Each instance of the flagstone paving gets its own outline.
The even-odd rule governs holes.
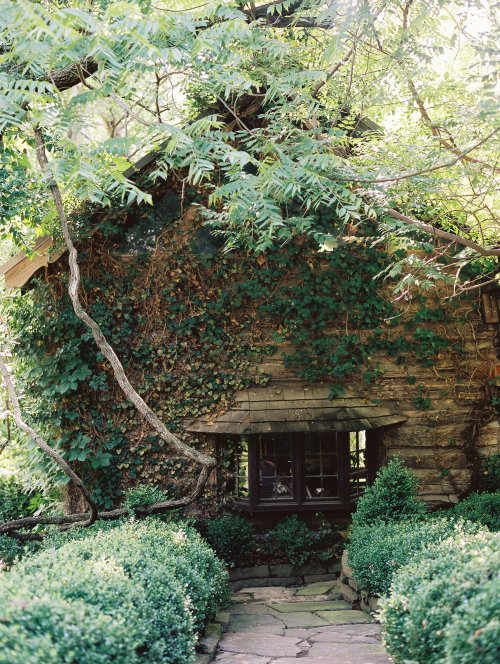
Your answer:
[[[227,632],[221,637],[215,662],[222,664],[294,664],[299,659],[306,659],[305,664],[391,664],[391,660],[385,652],[380,640],[381,627],[365,612],[353,609],[341,599],[334,582],[315,582],[301,588],[279,587],[267,587],[245,588],[234,594]]]

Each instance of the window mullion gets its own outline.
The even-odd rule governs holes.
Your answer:
[[[260,503],[260,436],[256,435],[250,436],[249,445],[249,503],[251,508],[254,508]]]
[[[293,451],[294,499],[298,506],[302,505],[304,498],[305,466],[304,461],[305,456],[304,443],[305,443],[304,434],[296,433],[292,435]]]
[[[339,496],[341,503],[348,504],[350,496],[350,470],[349,447],[349,433],[345,432],[337,432],[338,449],[339,457]]]

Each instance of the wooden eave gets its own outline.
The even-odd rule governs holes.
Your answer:
[[[330,388],[326,386],[308,385],[275,384],[270,386],[254,388],[242,391],[236,396],[234,406],[223,414],[211,419],[207,417],[197,419],[185,426],[186,431],[193,433],[204,433],[241,435],[263,433],[305,432],[354,431],[374,429],[404,422],[408,418],[393,413],[381,405],[360,398],[348,390],[341,398],[329,399]]]
[[[4,274],[6,289],[22,288],[38,270],[45,267],[54,262],[62,255],[63,251],[59,250],[51,253],[50,249],[53,245],[53,238],[49,236],[43,236],[37,240],[30,255],[28,255],[23,251],[21,251],[0,266],[0,274]]]

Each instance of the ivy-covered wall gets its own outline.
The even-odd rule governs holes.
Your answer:
[[[333,397],[345,386],[408,417],[406,424],[388,430],[385,439],[386,452],[404,457],[421,478],[425,498],[436,501],[451,500],[465,488],[477,459],[476,440],[483,424],[493,418],[487,390],[488,368],[494,357],[491,332],[483,326],[475,299],[443,301],[436,292],[393,303],[390,281],[375,278],[392,260],[380,245],[374,249],[369,238],[376,228],[366,224],[348,243],[328,253],[318,253],[313,243],[303,238],[261,256],[224,255],[214,238],[199,226],[194,208],[180,209],[179,194],[165,185],[156,192],[155,206],[101,213],[91,219],[98,227],[89,240],[79,242],[85,303],[119,354],[136,387],[172,430],[193,441],[181,428],[185,420],[226,409],[237,391],[249,385],[279,379],[328,383]],[[174,457],[146,427],[120,393],[89,334],[73,314],[66,292],[66,264],[63,256],[27,293],[14,299],[10,312],[10,325],[17,334],[20,371],[33,417],[51,440],[58,440],[67,457],[90,484],[103,508],[117,504],[127,486],[141,482],[157,484],[173,493],[191,484],[192,472],[186,459]],[[225,491],[212,485],[202,500],[212,509]],[[319,220],[328,229],[332,213],[323,211]],[[201,438],[194,443],[205,448],[212,443]],[[228,469],[227,457],[220,461]]]

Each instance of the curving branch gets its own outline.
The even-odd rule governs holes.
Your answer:
[[[486,257],[500,256],[500,247],[492,248],[487,248],[482,246],[471,240],[443,230],[419,220],[407,216],[391,208],[385,208],[383,211],[386,215],[394,219],[404,222],[405,224],[412,225],[431,235],[474,250],[479,254]]]
[[[23,418],[17,394],[8,368],[5,349],[0,352],[0,372],[2,375],[12,407],[12,416],[14,421],[20,429],[26,433],[36,445],[58,465],[64,473],[80,490],[91,511],[90,514],[85,514],[82,520],[81,526],[90,526],[96,521],[98,513],[98,508],[91,494],[82,481],[60,454],[47,444],[45,440],[31,427],[27,424]],[[3,524],[0,528],[0,532],[9,533],[9,524]]]
[[[176,436],[169,431],[165,425],[147,404],[131,384],[118,357],[106,338],[97,322],[82,307],[79,296],[80,276],[77,251],[71,238],[68,221],[64,207],[60,190],[57,184],[51,177],[44,141],[41,131],[37,126],[35,133],[37,158],[41,169],[45,177],[55,205],[62,228],[64,240],[69,253],[69,260],[70,276],[68,286],[68,292],[76,315],[90,330],[98,347],[110,364],[116,380],[127,398],[164,441],[181,454],[202,465],[211,468],[215,467],[215,460],[184,443]]]
[[[185,507],[196,501],[201,496],[211,471],[211,467],[203,466],[193,491],[185,497],[174,500],[164,501],[132,508],[121,508],[109,511],[96,513],[96,520],[115,520],[130,515],[142,517],[163,512],[168,510]],[[0,534],[4,534],[23,541],[42,539],[47,533],[26,534],[17,532],[29,528],[33,528],[40,525],[56,525],[62,529],[76,525],[90,525],[88,512],[61,516],[50,516],[28,517],[14,520],[0,525]]]

